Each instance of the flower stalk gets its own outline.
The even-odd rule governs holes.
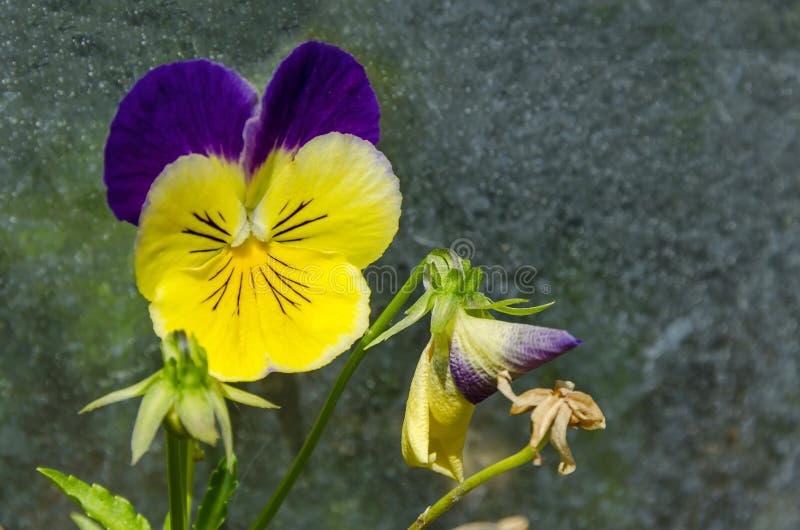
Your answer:
[[[166,461],[168,480],[168,493],[170,530],[188,530],[189,506],[188,494],[190,487],[189,468],[193,463],[189,449],[189,440],[173,431],[169,426],[165,424]]]
[[[433,522],[459,502],[465,495],[494,477],[505,472],[533,461],[535,456],[544,446],[549,439],[545,438],[534,448],[529,445],[520,451],[481,470],[460,483],[419,515],[416,521],[409,526],[407,530],[420,530],[426,528]]]
[[[411,273],[408,279],[360,341],[349,357],[336,380],[315,422],[305,440],[301,449],[281,482],[256,519],[248,530],[262,530],[266,528],[277,513],[297,478],[305,467],[308,459],[315,448],[341,395],[349,380],[366,354],[366,348],[371,343],[388,328],[392,321],[419,284],[422,278],[423,266],[419,264]]]

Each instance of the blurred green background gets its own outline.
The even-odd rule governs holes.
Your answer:
[[[579,470],[565,479],[556,475],[557,454],[548,450],[544,468],[516,470],[466,498],[434,528],[523,513],[535,528],[794,529],[800,527],[800,394],[798,328],[800,281],[800,139],[800,3],[788,1],[460,1],[230,2],[1,2],[2,68],[0,103],[0,524],[7,529],[69,528],[70,503],[33,469],[38,465],[55,467],[124,494],[159,527],[167,505],[161,439],[136,467],[130,467],[129,437],[137,405],[131,402],[77,417],[84,403],[155,371],[160,361],[145,302],[135,288],[132,267],[134,227],[116,221],[106,206],[102,181],[102,147],[117,104],[136,79],[160,63],[205,56],[235,68],[263,90],[279,60],[304,39],[324,39],[353,53],[365,65],[382,105],[381,146],[401,179],[404,207],[400,233],[380,264],[398,268],[402,276],[434,246],[462,245],[476,263],[537,272],[519,282],[493,286],[494,295],[514,296],[535,287],[534,302],[557,299],[556,307],[528,321],[566,328],[585,341],[580,348],[521,380],[517,388],[551,385],[554,378],[569,378],[596,397],[608,417],[607,431],[571,435]],[[405,529],[418,513],[452,485],[443,477],[403,466],[398,443],[407,388],[426,337],[424,325],[371,352],[354,377],[308,468],[275,521],[275,528]],[[310,375],[274,376],[246,388],[285,405],[281,411],[234,410],[241,481],[227,528],[243,528],[277,485],[343,363],[343,358]],[[507,417],[507,404],[497,395],[477,409],[465,452],[468,473],[520,448],[527,438],[526,420]],[[375,312],[390,299],[383,291],[374,295]]]

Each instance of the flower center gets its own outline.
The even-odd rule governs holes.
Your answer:
[[[231,243],[231,254],[235,262],[243,264],[261,264],[266,262],[268,254],[267,248],[268,244],[254,237],[248,226],[245,237],[237,245],[236,241]]]

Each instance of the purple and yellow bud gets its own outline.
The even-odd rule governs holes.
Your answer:
[[[495,392],[497,376],[501,371],[508,371],[514,378],[534,369],[581,344],[580,340],[563,330],[514,323],[510,323],[489,319],[472,317],[462,309],[458,312],[450,347],[450,370],[457,386],[470,402],[477,404]]]

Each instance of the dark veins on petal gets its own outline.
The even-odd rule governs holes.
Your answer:
[[[310,286],[290,276],[293,271],[295,275],[301,270],[268,253],[269,262],[250,269],[250,285],[256,298],[259,292],[254,271],[263,279],[265,289],[268,289],[283,314],[288,316],[287,309],[289,307],[300,310],[303,303],[311,304],[312,300],[308,297]],[[230,232],[225,228],[225,219],[221,212],[217,212],[221,222],[215,221],[205,210],[202,215],[192,211],[192,218],[202,225],[184,228],[181,233],[200,240],[221,243],[218,247],[193,249],[190,253],[211,252],[220,250],[230,243],[232,239]],[[212,310],[216,310],[227,293],[229,285],[237,270],[232,264],[234,256],[230,256],[224,264],[208,278],[209,282],[225,277],[224,282],[214,286],[214,291],[200,303],[213,302]],[[314,200],[310,199],[306,201],[301,201],[297,207],[275,224],[272,228],[279,228],[297,215]],[[327,217],[327,214],[310,219],[300,221],[279,231],[276,235],[285,234]],[[236,315],[240,314],[244,272],[239,270],[239,283],[236,293]],[[226,275],[225,270],[231,269]],[[287,203],[282,210],[287,209]],[[275,240],[283,242],[290,240],[279,240]]]
[[[321,220],[327,218],[329,214],[323,214],[318,216],[300,221],[271,234],[271,237],[278,242],[291,242],[300,241],[304,239],[303,237],[276,239],[279,237],[288,234],[293,231]],[[293,210],[274,225],[271,228],[273,231],[281,227],[300,213],[313,201],[313,198],[299,203]],[[283,212],[289,204],[288,201],[279,213]]]
[[[288,308],[293,308],[299,311],[304,303],[308,304],[312,303],[309,293],[310,286],[290,276],[292,271],[299,273],[300,269],[290,265],[268,253],[267,257],[270,261],[262,265],[251,268],[249,272],[250,276],[250,284],[253,290],[254,299],[257,299],[259,293],[269,291],[282,313],[288,317]],[[243,276],[242,272],[240,279],[240,284],[237,296],[237,313],[238,315]],[[260,275],[258,279],[253,273]],[[307,290],[304,295],[303,289]]]
[[[219,305],[223,298],[228,288],[230,281],[235,269],[232,268],[226,279],[223,284],[218,287],[213,293],[203,300],[203,303],[210,300],[219,293],[219,296],[216,300],[212,308],[215,311]]]
[[[221,246],[211,248],[207,248],[205,245],[201,248],[191,250],[190,253],[196,253],[213,252],[223,248],[231,242],[232,238],[231,234],[224,226],[225,221],[221,212],[217,212],[221,220],[222,224],[218,223],[212,219],[208,212],[204,211],[202,216],[196,212],[192,212],[192,217],[201,224],[192,228],[188,227],[184,228],[181,233],[203,240],[209,240],[217,243],[221,243]]]

